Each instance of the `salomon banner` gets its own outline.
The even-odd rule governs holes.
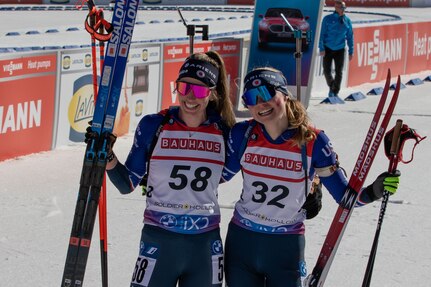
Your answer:
[[[241,62],[242,39],[226,39],[228,40],[207,41],[203,43],[198,43],[194,45],[194,53],[203,53],[210,50],[217,51],[223,59],[225,63],[228,79],[230,83],[230,98],[235,108],[237,104],[238,92],[239,92],[237,84],[241,76],[240,72]],[[174,44],[168,44],[163,46],[163,89],[161,107],[163,109],[178,104],[177,94],[175,91],[175,82],[177,78],[179,70],[184,61],[189,55],[189,44],[179,43]]]
[[[252,33],[249,52],[248,67],[248,72],[256,67],[270,66],[282,71],[286,77],[288,82],[290,91],[297,96],[307,108],[310,97],[313,71],[317,52],[317,45],[320,32],[320,26],[323,4],[324,0],[312,0],[308,1],[298,0],[283,1],[279,0],[256,0]]]
[[[0,58],[0,154],[0,161],[11,158],[32,153],[50,150],[52,146],[55,108],[56,75],[57,55],[53,53],[24,56],[15,56],[15,58]]]

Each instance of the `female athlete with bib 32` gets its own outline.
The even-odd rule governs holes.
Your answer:
[[[323,132],[311,126],[304,107],[287,89],[287,81],[281,72],[272,68],[258,68],[247,74],[244,80],[244,92],[242,97],[252,116],[252,120],[237,123],[230,131],[226,169],[223,173],[225,180],[229,180],[241,169],[243,176],[242,195],[236,204],[233,217],[229,225],[225,246],[226,282],[228,287],[295,287],[302,286],[301,280],[306,274],[304,256],[305,240],[304,236],[306,212],[302,207],[311,188],[314,175],[319,175],[321,181],[338,203],[341,199],[348,183],[345,174],[339,166],[336,155],[328,138]],[[400,176],[385,172],[372,184],[363,190],[359,198],[358,205],[362,205],[382,197],[384,188],[392,194],[396,193]],[[249,139],[242,148],[244,137]]]
[[[108,176],[122,194],[132,193],[146,173],[146,207],[138,257],[130,286],[135,287],[207,287],[222,286],[223,278],[223,247],[219,231],[220,211],[217,199],[217,190],[225,160],[225,144],[227,135],[235,120],[230,100],[225,65],[218,53],[211,51],[205,53],[192,55],[183,63],[176,81],[176,91],[179,96],[179,107],[164,110],[159,113],[145,116],[140,122],[136,130],[133,146],[124,165],[119,162],[113,153],[107,167]]]

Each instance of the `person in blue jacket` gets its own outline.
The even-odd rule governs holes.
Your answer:
[[[242,192],[240,198],[235,205],[233,216],[229,225],[225,245],[226,282],[228,287],[299,287],[306,274],[306,265],[304,259],[306,210],[302,207],[312,186],[312,179],[317,174],[336,202],[340,202],[348,185],[346,176],[339,164],[331,143],[326,134],[312,125],[303,106],[287,89],[287,82],[281,71],[268,67],[255,69],[247,74],[244,80],[244,91],[242,98],[253,119],[236,123],[231,130],[229,136],[226,165],[223,174],[223,179],[228,182],[240,169],[243,177]],[[370,185],[360,193],[357,205],[363,205],[382,197],[385,189],[392,194],[396,192],[398,186],[400,173],[395,174],[384,172]],[[244,138],[248,139],[244,145]]]
[[[137,127],[132,148],[124,164],[119,161],[113,152],[108,156],[107,173],[110,179],[122,194],[128,194],[136,188],[146,173],[146,205],[139,254],[135,265],[130,287],[217,287],[221,287],[223,280],[223,247],[219,229],[220,217],[220,209],[217,199],[218,189],[225,160],[225,143],[230,129],[236,121],[229,97],[229,85],[223,60],[217,52],[209,51],[205,53],[196,53],[186,59],[180,70],[175,84],[180,106],[164,110],[159,113],[144,116]]]
[[[354,38],[352,24],[350,18],[345,14],[346,4],[342,1],[335,1],[335,11],[331,14],[325,16],[322,21],[319,43],[319,47],[320,55],[323,56],[323,71],[329,90],[329,96],[338,96],[342,79],[343,68],[344,64],[346,43],[347,41],[349,61],[352,60],[354,53]],[[335,78],[332,74],[332,63],[334,63],[335,69]]]

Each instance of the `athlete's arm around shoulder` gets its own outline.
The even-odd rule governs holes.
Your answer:
[[[146,171],[148,152],[156,131],[160,124],[164,116],[160,114],[151,114],[143,117],[140,121],[135,132],[132,147],[124,164],[118,161],[112,168],[106,170],[111,181],[122,194],[126,194],[132,192],[140,182]]]
[[[245,134],[250,124],[250,121],[243,121],[235,124],[230,131],[226,147],[227,145],[225,164],[222,175],[222,182],[229,181],[241,168],[240,160],[242,156],[240,149],[245,139]]]

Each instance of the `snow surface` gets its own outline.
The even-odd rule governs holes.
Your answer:
[[[59,286],[64,265],[78,188],[84,150],[84,143],[59,148],[53,151],[40,153],[0,162],[0,286]],[[431,206],[429,199],[430,176],[429,167],[431,148],[430,140],[426,139],[416,149],[414,161],[410,165],[399,164],[402,175],[398,193],[392,197],[386,212],[371,286],[428,286],[431,279],[431,250],[430,246],[431,224],[429,217]],[[108,180],[108,210],[109,274],[110,286],[128,286],[138,252],[139,242],[145,199],[138,190],[129,195],[121,195]],[[364,100],[337,105],[319,104],[322,99],[312,99],[308,110],[311,118],[317,127],[326,131],[339,155],[342,166],[350,174],[380,96],[368,96]],[[360,286],[375,232],[380,202],[355,210],[345,233],[325,286]],[[431,82],[418,86],[409,86],[401,91],[399,101],[389,126],[392,127],[398,118],[417,130],[421,136],[431,135],[430,121],[431,115]],[[312,270],[337,206],[325,190],[323,201],[323,209],[317,218],[306,222],[306,258],[309,271]],[[100,262],[97,222],[83,286],[100,286]],[[232,181],[221,186],[219,196],[221,205],[228,206],[238,199],[241,186],[241,178],[237,175]],[[388,160],[384,155],[381,147],[368,177],[367,184],[388,167]],[[133,134],[117,139],[115,150],[121,160],[125,159],[132,144]],[[221,229],[224,238],[233,209],[223,207]],[[365,94],[374,87],[369,84],[354,88]],[[410,155],[411,145],[405,144],[405,157]],[[342,99],[350,94],[352,90],[346,89],[341,92]],[[423,78],[428,74],[422,73],[418,77]],[[403,82],[407,82],[410,78],[404,77]]]
[[[53,151],[40,153],[0,162],[0,286],[59,286],[61,280],[76,200],[85,147],[83,143],[58,148]],[[402,174],[398,193],[392,197],[385,216],[371,286],[411,286],[428,287],[431,281],[431,250],[430,246],[431,224],[429,217],[431,206],[428,194],[431,184],[429,166],[431,151],[430,139],[426,139],[416,149],[414,161],[410,165],[398,164]],[[122,196],[108,180],[108,204],[109,286],[129,286],[138,250],[145,199],[138,190],[129,195]],[[365,100],[337,105],[318,104],[324,98],[312,97],[308,110],[311,118],[318,128],[325,130],[339,155],[342,165],[350,175],[378,101],[380,96],[368,96]],[[355,210],[335,258],[325,286],[361,286],[363,276],[377,223],[380,202],[375,202],[365,207]],[[418,86],[409,86],[402,90],[390,126],[399,118],[423,135],[431,136],[431,82]],[[313,268],[337,206],[329,194],[325,191],[322,212],[314,219],[306,222],[306,258],[309,271]],[[96,223],[87,269],[84,286],[101,286],[98,224]],[[241,179],[239,174],[230,182],[220,186],[220,205],[228,207],[239,198]],[[35,24],[34,18],[22,21],[7,20],[9,16],[16,20],[14,12],[1,12],[1,18],[5,20],[0,31],[26,31]],[[429,19],[430,8],[412,9],[403,8],[384,11],[402,16],[405,21],[416,19]],[[381,148],[368,177],[367,184],[389,166]],[[133,134],[117,139],[115,150],[119,158],[124,161],[132,144]],[[56,27],[63,28],[79,24],[69,16],[60,22],[52,18],[37,25],[40,29]],[[351,93],[360,91],[365,94],[382,83],[342,90],[340,95],[343,99]],[[224,239],[233,210],[223,207],[221,229]],[[4,41],[0,46],[20,46],[29,42],[22,39]],[[427,72],[403,77],[403,83],[416,76],[422,79],[431,74]],[[405,157],[410,157],[411,143],[405,145]],[[247,18],[241,25],[249,26]],[[62,40],[65,34],[60,32]]]

